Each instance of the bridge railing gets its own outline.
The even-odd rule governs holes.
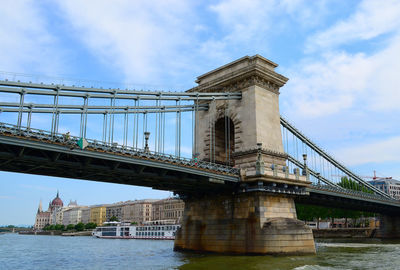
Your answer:
[[[77,136],[87,138],[94,138],[111,144],[117,142],[125,146],[131,146],[135,148],[145,147],[145,134],[151,134],[148,144],[151,149],[158,153],[170,153],[176,156],[191,156],[197,152],[194,148],[195,134],[195,114],[199,111],[208,109],[208,105],[203,101],[241,99],[241,92],[218,92],[212,93],[173,91],[160,91],[156,90],[148,91],[124,88],[108,88],[79,85],[66,85],[70,81],[59,81],[58,85],[45,80],[44,83],[37,80],[27,82],[17,81],[18,74],[2,74],[8,76],[2,77],[0,72],[0,121],[28,127],[49,130],[54,134],[66,129]]]
[[[86,149],[94,150],[111,153],[127,155],[136,158],[144,158],[162,162],[172,163],[184,166],[189,166],[225,174],[238,175],[239,173],[239,169],[219,164],[199,161],[192,159],[165,154],[144,149],[134,148],[135,147],[121,145],[115,142],[111,143],[89,139],[85,139],[87,143]],[[63,145],[72,149],[79,147],[78,142],[84,138],[76,136],[58,133],[53,133],[49,131],[32,128],[23,127],[19,127],[15,125],[4,123],[0,123],[0,135],[16,136],[28,139],[32,139],[50,143],[54,143]]]
[[[371,184],[364,180],[335,159],[292,125],[285,119],[281,116],[281,128],[283,139],[283,143],[285,151],[289,156],[288,165],[290,169],[299,169],[304,170],[305,166],[310,173],[310,180],[315,183],[323,182],[328,185],[339,190],[344,188],[340,186],[343,177],[354,181],[358,184],[358,188],[364,191],[369,191],[387,199],[394,200],[390,195],[382,191]]]
[[[393,204],[397,204],[400,205],[400,201],[394,200],[391,198],[384,197],[378,194],[373,194],[360,191],[352,190],[330,185],[329,184],[313,183],[311,187],[311,189],[323,191],[333,192],[335,194],[342,194],[346,196],[352,197],[356,197],[370,200],[379,201],[389,202]]]

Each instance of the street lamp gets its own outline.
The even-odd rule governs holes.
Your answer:
[[[144,150],[145,152],[149,152],[149,150],[148,141],[150,136],[150,132],[146,131],[145,133],[144,131],[145,142],[145,146]]]
[[[307,154],[303,154],[304,166],[304,168],[302,172],[302,175],[305,176],[307,175]]]

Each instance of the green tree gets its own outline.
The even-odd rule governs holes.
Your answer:
[[[373,191],[366,187],[351,179],[347,178],[347,176],[343,176],[342,178],[341,176],[341,181],[337,184],[340,186],[344,188],[353,190],[357,191],[361,191],[367,193],[373,194]]]
[[[68,230],[72,230],[76,227],[75,226],[74,224],[71,224],[67,225],[66,229]]]
[[[87,223],[85,226],[85,229],[95,229],[97,226],[97,224],[92,222],[91,223]]]
[[[116,216],[112,216],[109,221],[114,221],[118,222],[119,221],[117,217]]]
[[[85,229],[85,225],[81,222],[75,225],[75,230],[79,231],[83,231]]]
[[[55,226],[55,230],[60,230],[58,231],[64,230],[64,227],[66,227],[62,224],[56,224]]]

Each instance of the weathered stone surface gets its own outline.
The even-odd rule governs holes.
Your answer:
[[[380,219],[380,226],[376,233],[376,237],[383,238],[400,238],[400,217],[396,216],[394,216],[382,215]]]
[[[279,88],[283,86],[288,79],[274,71],[276,64],[256,54],[251,57],[247,56],[198,77],[198,86],[188,91],[207,92],[242,92],[242,100],[218,100],[208,101],[209,110],[196,112],[195,151],[199,153],[199,159],[220,163],[227,163],[240,169],[240,180],[249,186],[271,182],[275,185],[302,187],[310,185],[306,177],[289,173],[286,164],[287,156],[284,152],[280,124],[279,101]],[[285,253],[306,254],[315,253],[312,231],[297,219],[293,198],[282,195],[270,195],[260,192],[250,192],[233,195],[216,195],[195,199],[187,199],[181,229],[178,230],[175,242],[175,250],[187,250],[234,253],[263,254],[278,254]]]
[[[276,196],[260,192],[231,195],[212,196],[196,199],[188,199],[185,203],[185,211],[181,229],[177,233],[175,244],[175,250],[187,250],[213,252],[254,254],[281,254],[285,253],[298,254],[311,254],[315,253],[314,241],[312,231],[303,222],[296,219],[293,199],[282,195]],[[277,207],[282,202],[286,205]],[[286,217],[279,217],[283,212]],[[271,216],[270,218],[265,218],[264,215]]]

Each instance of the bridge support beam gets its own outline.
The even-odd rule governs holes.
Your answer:
[[[272,195],[265,192],[248,192],[232,195],[210,195],[200,198],[190,198],[185,201],[185,210],[181,228],[177,232],[174,250],[187,250],[203,252],[231,253],[240,254],[316,254],[312,230],[306,226],[303,222],[296,219],[296,212],[293,198],[285,195]]]
[[[400,217],[398,216],[381,215],[380,220],[380,226],[378,230],[377,231],[376,237],[381,238],[400,238]]]

